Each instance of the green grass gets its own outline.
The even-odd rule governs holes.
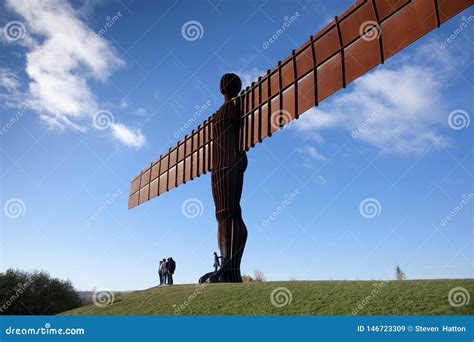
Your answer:
[[[149,289],[116,296],[113,304],[103,308],[92,305],[86,306],[63,313],[65,315],[174,315],[181,306],[180,315],[352,315],[359,305],[363,308],[358,311],[358,315],[474,315],[474,298],[466,305],[459,307],[452,307],[448,300],[448,292],[455,287],[462,287],[474,297],[474,279],[460,280],[414,280],[381,282],[377,281],[295,281],[233,284],[179,285],[168,287],[154,287]],[[273,306],[270,298],[272,291],[279,287],[285,287],[291,292],[292,300],[288,305],[281,307]]]

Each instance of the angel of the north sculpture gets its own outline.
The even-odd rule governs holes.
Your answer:
[[[246,152],[292,120],[296,119],[312,107],[378,65],[471,5],[473,0],[360,0],[334,19],[318,33],[312,36],[288,56],[242,91],[240,78],[234,74],[224,74],[219,85],[224,98],[224,104],[211,116],[132,179],[129,203],[129,209],[139,205],[205,173],[211,171],[211,185],[218,226],[218,245],[223,259],[219,269],[202,277],[199,281],[220,282],[242,282],[240,266],[247,238],[247,230],[242,218],[240,200],[247,161]]]

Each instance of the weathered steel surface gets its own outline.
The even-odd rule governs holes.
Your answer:
[[[367,0],[358,1],[319,32],[295,50],[291,54],[242,92],[244,113],[242,131],[241,149],[247,150],[282,127],[288,122],[297,118],[311,107],[316,106],[323,100],[370,70],[463,10],[472,4],[474,0]]]
[[[241,112],[246,114],[241,116],[240,149],[244,151],[254,146],[283,126],[323,100],[384,61],[460,12],[471,5],[474,0],[359,0],[296,50],[246,89],[240,93]],[[208,171],[212,169],[212,115],[175,146],[163,154],[132,180],[129,202],[130,209]]]
[[[242,218],[240,203],[245,171],[247,164],[246,152],[239,150],[239,139],[241,110],[240,97],[230,100],[226,101],[213,117],[213,157],[211,182],[218,226],[218,244],[222,258],[221,267],[209,280],[213,282],[242,282],[240,266],[247,238],[247,229]],[[236,91],[230,98],[234,97],[240,90],[240,84]],[[237,76],[230,74],[237,79]]]
[[[207,119],[181,141],[160,156],[160,158],[153,162],[136,176],[132,180],[129,202],[129,208],[132,208],[149,200],[150,199],[199,176],[211,170],[212,154],[212,116]]]

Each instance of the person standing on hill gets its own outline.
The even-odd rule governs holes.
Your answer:
[[[166,265],[167,265],[166,259],[163,259],[160,264],[160,266],[162,277],[163,285],[166,285],[167,283],[167,269]]]
[[[216,252],[214,252],[214,262],[213,267],[215,268],[214,272],[218,272],[217,271],[220,266],[220,262],[219,259],[223,257],[218,256]]]
[[[163,263],[162,259],[161,261],[160,259],[158,272],[159,276],[160,286],[163,285],[163,276],[162,267],[161,267]]]
[[[167,264],[168,266],[168,285],[173,285],[173,275],[175,271],[176,267],[176,263],[171,256],[168,260]]]

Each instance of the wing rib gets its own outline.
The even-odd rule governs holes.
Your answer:
[[[474,0],[359,0],[319,32],[281,61],[240,94],[243,115],[241,119],[240,146],[241,150],[247,150],[271,135],[290,121],[297,118],[306,111],[370,70],[443,23],[471,5]],[[212,115],[188,135],[132,179],[129,203],[130,209],[211,170],[212,144]]]

